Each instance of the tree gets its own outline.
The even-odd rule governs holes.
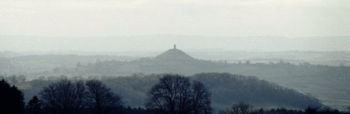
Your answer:
[[[317,114],[317,112],[318,108],[312,107],[307,107],[305,110],[305,114]]]
[[[10,86],[5,80],[1,80],[0,83],[0,114],[20,114],[24,113],[24,108],[23,95],[21,91],[17,89],[18,88],[14,86]]]
[[[28,103],[26,107],[26,113],[29,114],[40,114],[42,110],[41,102],[39,100],[37,96],[34,96]]]
[[[210,103],[211,105],[210,96],[211,96],[208,90],[201,82],[197,81],[193,81],[193,87],[192,85],[193,93],[193,109],[193,113],[196,114],[210,114],[211,112],[211,108]]]
[[[82,112],[84,108],[85,104],[85,95],[86,93],[84,83],[80,81],[74,83],[70,81],[66,80],[62,80],[55,83],[50,84],[49,86],[44,88],[40,93],[42,101],[43,104],[45,109],[50,113],[59,114],[74,114]]]
[[[101,82],[96,80],[90,80],[85,83],[82,81],[78,81],[72,82],[68,80],[63,80],[53,83],[46,87],[40,92],[42,104],[44,109],[48,111],[47,113],[60,114],[73,114],[88,113],[88,109],[90,109],[92,114],[105,114],[114,111],[122,106],[121,100],[119,96],[115,94]]]
[[[96,80],[89,80],[91,81],[87,81],[86,84],[88,92],[87,96],[88,100],[88,106],[92,111],[93,113],[100,114],[105,114],[110,113],[114,111],[122,106],[121,98],[117,95],[115,94],[100,81]]]
[[[184,114],[189,112],[184,108],[190,108],[189,104],[191,103],[188,103],[190,98],[189,93],[190,84],[188,79],[184,77],[180,77],[179,75],[167,75],[162,78],[161,78],[159,83],[154,86],[153,87],[150,92],[151,97],[149,102],[147,106],[152,109],[158,110],[158,111],[162,113],[173,114],[181,113]]]
[[[191,84],[188,78],[182,76],[176,75],[172,75],[168,74],[166,75],[160,79],[159,83],[152,87],[149,94],[150,94],[150,98],[147,104],[148,109],[156,110],[161,113],[172,114],[195,114],[203,112],[210,113],[210,102],[209,95],[210,95],[206,88],[205,89],[204,85],[199,82],[195,82],[194,86],[191,89]]]
[[[234,105],[230,108],[225,111],[225,114],[250,114],[251,108],[250,110],[251,106],[249,105],[244,103],[240,103],[235,105]]]

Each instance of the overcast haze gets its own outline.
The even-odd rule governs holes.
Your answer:
[[[173,43],[177,43],[183,49],[259,50],[267,51],[304,50],[349,50],[349,39],[345,37],[335,39],[330,37],[346,36],[350,36],[350,0],[0,0],[0,51],[48,51],[53,50],[88,51],[120,51],[161,50],[170,48]],[[248,36],[250,38],[236,38]],[[123,36],[133,36],[132,38]],[[275,38],[268,38],[272,36]]]

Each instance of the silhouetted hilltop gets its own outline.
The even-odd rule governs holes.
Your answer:
[[[190,61],[195,59],[193,58],[187,54],[183,51],[178,49],[176,49],[175,45],[173,49],[170,49],[163,53],[159,55],[154,58],[155,60],[164,61]]]

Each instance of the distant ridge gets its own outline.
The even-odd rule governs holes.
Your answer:
[[[227,73],[238,74],[248,76],[256,76],[259,78],[288,87],[296,89],[301,92],[317,96],[322,100],[322,103],[338,109],[346,110],[345,107],[349,106],[350,102],[348,102],[350,98],[348,95],[350,92],[348,86],[349,85],[348,81],[350,78],[347,74],[350,74],[350,66],[341,66],[341,67],[321,65],[315,65],[306,63],[297,65],[293,64],[285,63],[229,63],[210,61],[197,59],[190,56],[184,52],[178,49],[174,45],[174,49],[170,49],[159,55],[152,58],[142,58],[137,60],[127,61],[122,61],[108,60],[85,65],[77,65],[76,69],[61,68],[55,69],[51,72],[46,72],[39,74],[43,76],[47,75],[52,76],[60,76],[62,75],[73,76],[126,76],[136,74],[162,74],[167,73],[188,75],[193,75],[199,73],[208,73],[212,72],[221,73]],[[302,52],[311,54],[308,58],[319,59],[316,57],[322,57],[327,55],[330,53],[324,54],[320,54],[316,52]],[[286,53],[285,55],[278,52],[274,54],[280,56],[290,56],[290,58],[298,56],[300,52]],[[340,52],[334,52],[337,59],[348,55],[336,55]],[[236,55],[244,58],[245,52],[241,55]],[[9,66],[4,66],[1,68],[6,68]],[[62,59],[66,61],[71,59]],[[254,90],[260,91],[258,88]],[[44,68],[48,66],[45,64]]]
[[[178,61],[182,61],[195,60],[195,59],[187,54],[183,51],[176,48],[176,46],[175,44],[173,49],[170,49],[155,57],[155,60],[164,60],[175,61],[173,60]]]

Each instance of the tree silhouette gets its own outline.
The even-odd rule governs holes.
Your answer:
[[[305,109],[305,114],[317,114],[317,112],[318,108],[310,107],[309,107]]]
[[[26,107],[26,114],[41,114],[42,108],[41,103],[38,98],[37,96],[34,96],[28,103]]]
[[[40,93],[42,101],[43,104],[45,109],[50,113],[59,114],[72,114],[81,113],[85,105],[84,99],[85,93],[86,95],[84,83],[80,81],[74,83],[70,81],[66,80],[62,80],[55,83],[50,84],[49,86],[44,88]]]
[[[91,81],[87,81],[86,84],[88,92],[87,96],[88,100],[89,107],[92,111],[93,113],[98,114],[105,114],[110,113],[114,111],[122,106],[121,98],[117,95],[112,92],[111,92],[110,88],[107,88],[101,81],[95,80],[89,80]]]
[[[234,105],[230,108],[225,111],[224,114],[250,114],[251,110],[250,108],[252,107],[248,104],[243,103],[239,103],[239,104]]]
[[[17,89],[18,88],[14,86],[10,86],[5,80],[1,80],[0,83],[0,114],[20,114],[24,113],[24,108],[23,95],[21,91]]]
[[[150,91],[150,98],[146,106],[150,109],[156,110],[161,113],[170,114],[190,114],[194,113],[194,114],[206,112],[204,113],[210,113],[210,102],[209,95],[210,95],[206,88],[205,89],[204,85],[199,82],[195,82],[194,86],[191,89],[191,84],[188,78],[182,76],[176,75],[172,75],[168,74],[161,78],[159,83],[154,86],[153,87]]]
[[[121,98],[115,94],[100,81],[94,80],[86,81],[86,84],[82,81],[77,81],[73,82],[68,80],[62,80],[51,84],[47,87],[44,87],[40,94],[43,107],[47,112],[44,113],[61,114],[81,114],[81,113],[102,114],[117,113],[118,109],[122,107]]]
[[[201,82],[197,81],[193,81],[193,87],[192,85],[193,93],[193,105],[192,103],[193,109],[193,113],[196,114],[209,114],[211,113],[211,109],[210,105],[211,103],[210,98],[210,94],[208,90]]]

